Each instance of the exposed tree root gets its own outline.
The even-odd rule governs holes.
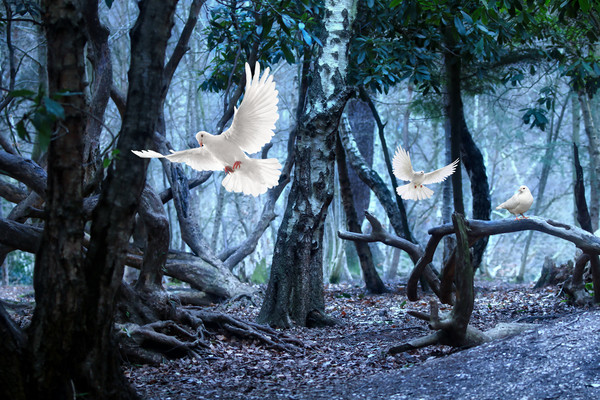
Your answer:
[[[300,340],[290,337],[263,325],[241,320],[223,313],[207,312],[196,306],[183,307],[162,291],[141,292],[124,284],[120,292],[120,300],[115,328],[123,358],[131,362],[157,364],[169,359],[191,356],[200,357],[210,351],[209,338],[219,335],[234,336],[243,339],[254,340],[270,348],[295,353],[306,346]]]
[[[447,345],[460,348],[468,348],[477,346],[490,341],[512,336],[530,329],[536,328],[540,325],[529,323],[499,323],[493,328],[484,332],[468,324],[463,340],[457,343],[451,319],[440,319],[438,314],[437,303],[432,300],[431,307],[431,315],[419,312],[409,311],[409,314],[417,318],[428,321],[432,329],[438,329],[432,334],[414,339],[400,345],[389,348],[387,353],[392,355],[433,345]]]
[[[267,326],[248,321],[244,321],[222,313],[217,313],[195,310],[194,314],[197,318],[201,319],[207,328],[220,330],[236,336],[240,338],[256,340],[263,343],[269,347],[283,351],[292,352],[298,351],[306,345],[299,340],[279,332]]]

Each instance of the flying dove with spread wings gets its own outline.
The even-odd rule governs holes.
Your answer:
[[[171,150],[171,154],[164,155],[152,150],[131,151],[141,158],[165,158],[172,162],[184,163],[199,171],[213,171],[224,170],[227,174],[221,183],[227,190],[257,196],[278,184],[281,166],[276,158],[258,159],[248,157],[246,153],[250,154],[258,152],[274,135],[275,124],[278,119],[278,92],[275,88],[275,83],[268,67],[259,79],[260,66],[257,61],[253,77],[249,65],[245,64],[246,81],[245,94],[239,108],[234,108],[233,122],[227,130],[218,136],[204,131],[197,132],[196,139],[200,147],[179,151]]]
[[[405,200],[420,200],[430,198],[434,191],[425,186],[427,184],[438,183],[443,181],[449,176],[453,174],[460,159],[458,159],[446,166],[431,172],[426,173],[422,171],[417,172],[413,170],[409,153],[400,146],[398,146],[392,162],[393,170],[394,175],[398,178],[405,181],[410,181],[410,183],[396,188],[397,193]]]
[[[498,209],[506,209],[516,217],[516,219],[519,219],[518,215],[520,215],[527,220],[527,217],[522,214],[529,210],[534,200],[532,194],[527,186],[524,185],[519,187],[518,191],[509,199],[495,208]]]

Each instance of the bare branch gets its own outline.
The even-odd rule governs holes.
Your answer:
[[[37,193],[42,197],[46,196],[47,175],[46,171],[33,161],[24,158],[18,155],[7,153],[9,152],[0,151],[0,174],[4,174],[13,178],[25,184]]]
[[[189,49],[188,44],[192,33],[197,23],[199,11],[206,1],[207,0],[193,0],[193,1],[189,8],[189,15],[181,34],[170,58],[165,67],[163,78],[163,89],[165,92],[162,98],[164,99],[175,71],[181,60],[184,55]]]
[[[529,230],[542,232],[572,242],[585,253],[594,254],[600,254],[600,238],[579,228],[553,220],[545,220],[533,217],[532,218],[515,220],[508,219],[491,221],[479,220],[464,220],[470,230],[470,243],[485,236]],[[411,273],[407,286],[407,297],[412,301],[417,300],[417,284],[425,266],[431,262],[437,245],[444,236],[455,233],[452,224],[446,224],[428,230],[431,237],[426,247],[424,256],[419,261]]]
[[[29,225],[20,223],[11,220],[0,218],[0,243],[6,246],[31,253],[36,253],[39,247],[43,229]]]
[[[371,224],[372,228],[372,232],[368,234],[362,234],[346,231],[338,231],[338,236],[342,239],[355,241],[376,242],[380,242],[400,249],[406,252],[415,265],[424,254],[423,250],[420,246],[398,236],[391,234],[384,230],[380,222],[373,214],[368,211],[365,211],[365,215]]]
[[[15,185],[9,183],[3,180],[0,180],[0,196],[13,203],[19,203],[24,200],[27,196],[26,191],[22,189]]]

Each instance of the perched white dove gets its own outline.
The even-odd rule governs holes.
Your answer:
[[[443,182],[447,177],[453,174],[459,161],[459,159],[444,167],[428,173],[421,171],[415,172],[412,167],[409,153],[400,146],[398,146],[392,163],[394,175],[398,178],[405,181],[410,181],[410,183],[396,188],[397,193],[405,200],[421,200],[431,197],[434,192],[425,186],[427,184]]]
[[[519,219],[518,215],[520,215],[524,218],[529,218],[523,215],[524,212],[528,211],[532,204],[534,199],[528,187],[524,185],[519,187],[518,191],[509,199],[495,208],[498,209],[507,209],[511,213],[515,215],[516,219]]]
[[[219,135],[213,135],[204,131],[197,132],[196,139],[201,147],[179,151],[171,151],[171,154],[164,155],[151,150],[131,151],[142,158],[165,158],[173,162],[182,162],[197,170],[224,170],[227,174],[221,183],[227,190],[257,196],[264,193],[270,188],[277,185],[281,171],[281,165],[276,158],[264,159],[249,158],[246,153],[251,154],[259,151],[274,135],[273,129],[278,118],[278,92],[267,68],[259,80],[260,65],[257,61],[253,78],[249,65],[245,63],[246,80],[245,95],[239,107],[234,109],[233,121],[229,129]]]

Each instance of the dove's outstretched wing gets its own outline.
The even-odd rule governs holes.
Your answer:
[[[422,184],[428,184],[441,182],[445,180],[449,176],[453,174],[460,159],[456,159],[455,161],[448,165],[439,169],[425,174]]]
[[[393,172],[396,177],[402,180],[409,181],[413,180],[413,170],[410,158],[409,153],[399,146],[397,149],[392,162]]]
[[[245,63],[246,81],[246,85],[244,97],[239,108],[235,109],[234,114],[233,121],[229,129],[223,133],[224,137],[238,145],[241,149],[250,154],[260,151],[263,146],[270,141],[274,134],[275,124],[278,118],[278,110],[277,106],[278,100],[278,92],[275,88],[275,83],[272,76],[269,76],[269,67],[264,71],[263,75],[259,79],[260,67],[258,61],[255,66],[254,77],[252,77],[249,65]]]
[[[163,155],[157,152],[150,150],[140,150],[142,151],[131,150],[134,154],[142,158],[165,158],[172,162],[184,163],[188,165],[192,168],[201,171],[207,170],[212,171],[223,170],[223,164],[213,157],[209,151],[204,148],[194,148],[192,149],[177,151],[171,151],[171,154]]]

